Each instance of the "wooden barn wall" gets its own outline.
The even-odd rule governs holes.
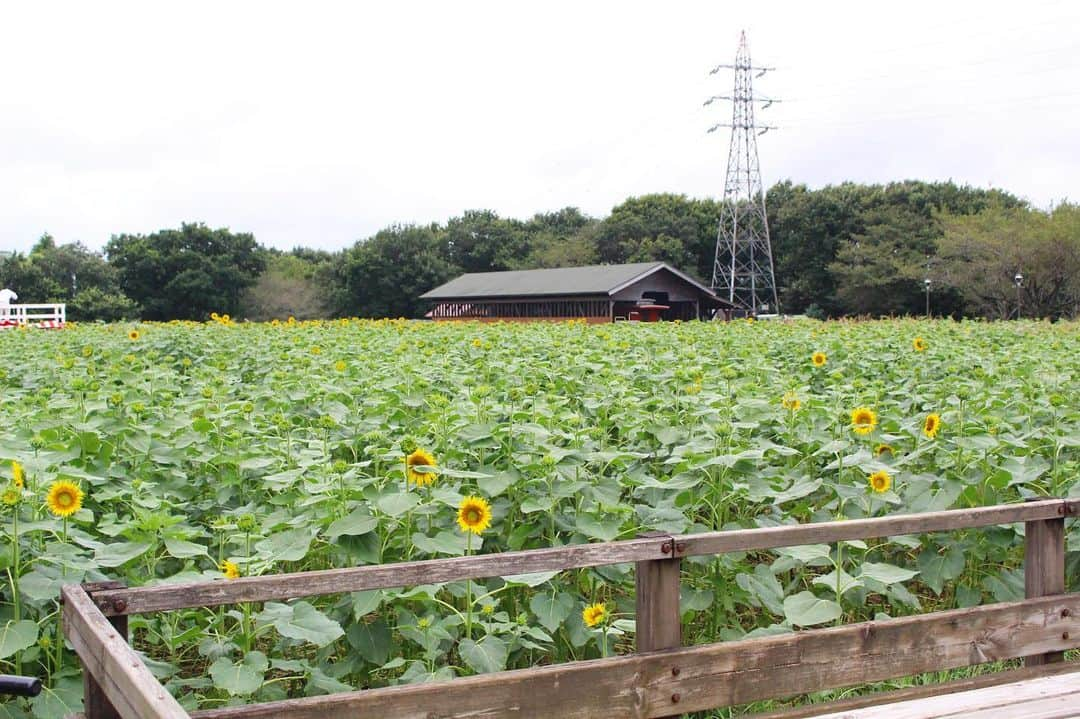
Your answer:
[[[611,297],[616,301],[635,301],[641,298],[643,292],[650,291],[668,292],[670,301],[679,301],[692,302],[698,300],[701,292],[667,270],[661,270],[628,286]]]

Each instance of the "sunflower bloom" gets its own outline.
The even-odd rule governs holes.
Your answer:
[[[924,435],[930,439],[934,439],[941,427],[941,419],[939,413],[929,413],[925,419],[922,430]]]
[[[219,566],[220,571],[222,572],[225,578],[230,580],[239,578],[241,576],[239,566],[235,563],[225,559]]]
[[[0,496],[0,502],[7,506],[15,506],[21,501],[21,493],[19,489],[13,485],[9,485]]]
[[[815,367],[823,367],[827,362],[827,355],[823,352],[818,351],[818,352],[813,353],[811,360]]]
[[[436,475],[434,469],[436,465],[435,458],[429,453],[422,449],[418,448],[406,457],[406,463],[407,477],[408,481],[419,486],[425,486],[433,483]],[[417,468],[426,468],[427,471],[418,471]]]
[[[889,473],[884,470],[880,470],[868,476],[868,482],[870,489],[876,493],[883,493],[889,490],[892,484],[892,479]]]
[[[885,455],[891,457],[895,454],[895,450],[891,445],[884,443],[879,443],[874,450],[874,455],[880,458]]]
[[[469,496],[464,498],[459,506],[457,517],[457,522],[462,531],[479,535],[490,526],[492,516],[489,503],[481,497]]]
[[[801,401],[795,392],[786,392],[781,399],[782,407],[793,412],[798,411],[801,407]]]
[[[922,352],[926,350],[928,346],[926,342],[921,337],[917,337],[913,339],[912,344],[913,349],[918,352]]]
[[[595,603],[584,608],[582,615],[583,621],[587,627],[595,627],[605,621],[607,617],[607,611],[604,603]]]
[[[20,490],[24,488],[25,484],[25,477],[23,468],[19,462],[13,460],[11,465],[13,485]]]
[[[50,512],[56,516],[66,518],[81,510],[84,493],[80,488],[72,482],[64,480],[58,480],[51,485],[46,496],[46,503]]]
[[[138,330],[133,329],[128,332],[128,338],[132,341],[136,341],[140,338],[140,334]]]
[[[860,407],[851,411],[851,421],[852,429],[856,434],[863,435],[868,434],[874,430],[878,422],[877,414],[871,409],[867,407]]]

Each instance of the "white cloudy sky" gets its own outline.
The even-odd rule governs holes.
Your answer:
[[[875,182],[912,178],[1004,187],[1043,207],[1076,195],[1080,141],[1080,5],[1069,0],[994,2],[614,2],[219,2],[8,3],[0,14],[0,249],[28,249],[42,232],[99,248],[116,232],[148,232],[194,220],[254,233],[264,245],[341,248],[391,223],[444,221],[468,208],[489,208],[517,218],[570,205],[600,216],[630,195],[664,191],[716,197],[722,190],[727,136],[703,132],[711,123],[729,120],[729,107],[701,107],[707,95],[730,93],[731,74],[707,75],[713,65],[732,61],[740,29],[747,29],[754,63],[776,66],[755,88],[782,101],[758,116],[782,128],[759,139],[766,184],[786,178],[815,187],[847,180]]]

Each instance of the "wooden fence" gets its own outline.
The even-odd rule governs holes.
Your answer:
[[[335,719],[360,716],[444,718],[459,717],[662,717],[1025,656],[1028,673],[1055,670],[1042,665],[1061,662],[1064,650],[1080,646],[1080,594],[1065,594],[1065,517],[1080,515],[1080,501],[1049,499],[1018,504],[781,527],[681,535],[656,534],[625,541],[197,583],[127,588],[114,583],[64,586],[64,632],[81,659],[86,685],[86,719],[196,718],[201,719]],[[531,573],[633,562],[636,566],[636,654],[473,676],[450,681],[374,689],[187,713],[146,668],[127,642],[127,615],[136,614]],[[1025,600],[746,640],[682,647],[679,595],[681,560],[686,557],[991,526],[1025,522]]]

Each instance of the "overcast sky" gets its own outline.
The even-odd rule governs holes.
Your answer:
[[[27,250],[42,233],[100,248],[113,233],[146,233],[192,220],[252,233],[266,246],[342,248],[392,223],[442,222],[466,209],[488,208],[518,218],[571,205],[599,217],[629,196],[660,191],[715,198],[722,193],[729,131],[704,133],[714,122],[731,121],[729,104],[701,105],[709,95],[731,93],[731,73],[707,74],[715,64],[733,62],[740,30],[747,30],[753,62],[776,67],[754,85],[758,93],[782,99],[758,117],[781,128],[758,139],[765,185],[784,179],[816,187],[844,181],[943,180],[1008,189],[1041,207],[1080,194],[1080,4],[1064,0],[1013,2],[600,2],[217,2],[150,2],[8,3],[0,13],[0,249]]]

